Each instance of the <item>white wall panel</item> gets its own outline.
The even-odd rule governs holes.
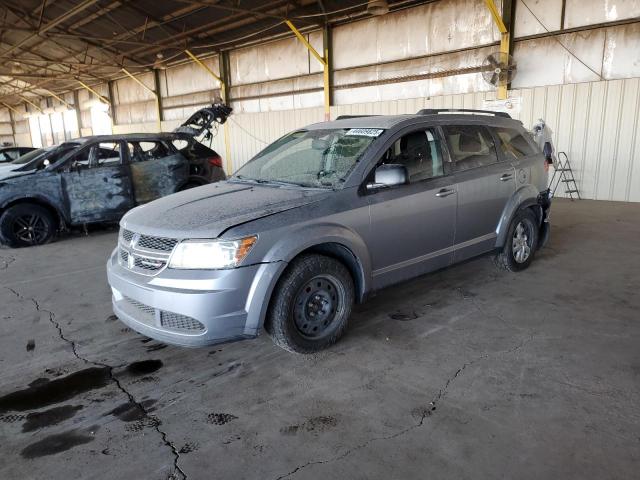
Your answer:
[[[544,33],[547,31],[553,31],[560,30],[560,26],[562,5],[562,1],[558,0],[528,0],[524,3],[532,10],[530,11],[526,8],[522,0],[517,0],[515,7],[515,19],[514,34],[515,38]]]
[[[337,27],[333,31],[333,67],[339,69],[390,61],[489,44],[500,38],[484,2],[473,0],[453,0],[436,2]]]
[[[620,20],[638,17],[640,16],[640,0],[566,0],[565,28],[571,28]]]

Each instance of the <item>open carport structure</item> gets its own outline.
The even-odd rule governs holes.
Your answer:
[[[205,157],[230,176],[273,141],[307,125],[346,116],[414,114],[422,109],[472,109],[507,113],[531,130],[544,119],[546,140],[553,144],[549,180],[555,174],[550,239],[526,271],[514,274],[498,268],[491,254],[380,290],[354,309],[344,337],[333,347],[308,355],[296,355],[275,347],[265,334],[248,341],[188,349],[144,337],[115,317],[104,265],[122,236],[115,222],[69,227],[46,245],[17,249],[0,246],[0,473],[7,478],[291,479],[296,478],[636,478],[640,469],[640,326],[638,322],[640,265],[640,2],[617,0],[398,0],[388,1],[276,0],[272,1],[186,0],[163,2],[116,0],[2,0],[0,6],[0,142],[6,146],[48,148],[86,136],[121,135],[119,160],[128,165],[156,155],[141,145],[159,131],[171,132],[196,111],[221,100],[234,111],[202,141],[217,155]],[[0,199],[14,177],[0,168]],[[87,165],[111,158],[97,150],[86,158]],[[25,196],[0,207],[0,216],[16,202],[43,201]],[[402,231],[388,249],[405,248]]]

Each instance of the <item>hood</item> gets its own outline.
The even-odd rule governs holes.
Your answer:
[[[242,183],[218,182],[168,196],[131,210],[121,221],[121,226],[135,232],[150,235],[175,238],[217,238],[226,230],[237,225],[322,200],[330,193],[323,190],[309,190],[294,188],[266,186]]]
[[[21,172],[13,171],[20,166],[11,165],[12,168],[6,168],[9,166],[0,166],[0,180],[6,180],[15,178],[36,173],[36,171],[32,170]]]

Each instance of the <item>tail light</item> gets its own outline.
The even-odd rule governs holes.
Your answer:
[[[220,156],[216,155],[217,156],[210,157],[208,160],[208,162],[211,166],[218,167],[222,168],[222,160]]]

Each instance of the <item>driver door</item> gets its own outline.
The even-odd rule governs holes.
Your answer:
[[[62,185],[68,199],[70,218],[72,224],[79,224],[106,221],[116,221],[133,206],[131,191],[131,183],[127,168],[123,161],[123,147],[121,141],[97,143],[83,148],[72,156],[66,163],[61,174],[62,178]]]
[[[418,129],[414,127],[397,137],[378,164],[403,164],[409,173],[409,184],[375,190],[369,194],[371,225],[370,236],[366,242],[370,245],[373,267],[373,285],[376,289],[447,266],[452,262],[457,203],[456,186],[449,172],[449,164],[444,161],[438,129],[423,127]]]

